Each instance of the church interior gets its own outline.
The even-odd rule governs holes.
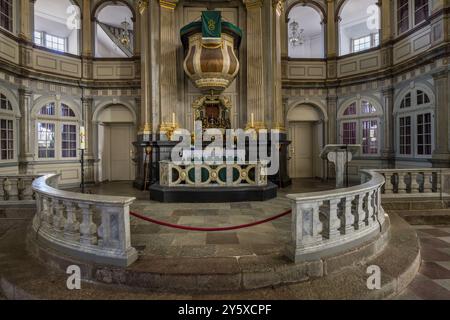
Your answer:
[[[450,0],[0,0],[0,300],[123,300],[335,300],[450,300],[450,23]]]

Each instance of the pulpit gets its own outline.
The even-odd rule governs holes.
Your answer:
[[[336,188],[340,188],[344,187],[344,175],[348,173],[346,169],[348,164],[352,159],[354,154],[355,154],[361,149],[361,145],[332,144],[334,145],[326,145],[321,153],[321,158],[328,160],[333,163],[334,163],[336,172]]]

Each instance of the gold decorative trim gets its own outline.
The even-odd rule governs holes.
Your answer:
[[[139,0],[138,3],[138,9],[140,14],[142,15],[148,7],[149,3],[149,0]]]
[[[175,10],[176,6],[177,6],[178,0],[174,1],[160,0],[159,2],[161,7],[167,9],[171,10]]]
[[[152,132],[152,126],[148,123],[146,123],[140,127],[138,134],[151,134]]]

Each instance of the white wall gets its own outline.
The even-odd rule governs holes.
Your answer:
[[[299,29],[304,29],[303,33],[305,40],[304,44],[294,47],[288,44],[288,56],[292,58],[324,58],[324,28],[321,24],[322,18],[318,11],[308,6],[302,6],[298,5],[292,9],[289,14],[288,33],[288,37],[290,37],[291,33],[289,22],[290,24],[293,20],[299,23]]]
[[[348,0],[344,5],[341,11],[340,16],[341,20],[339,24],[339,49],[340,55],[345,55],[351,53],[351,40],[375,33],[380,29],[379,18],[379,9],[376,4],[377,0]],[[377,10],[374,15],[373,10]]]

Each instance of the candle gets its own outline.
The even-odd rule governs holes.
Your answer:
[[[172,124],[174,128],[176,126],[175,113],[172,113]]]
[[[251,113],[251,127],[254,128],[254,113]]]
[[[84,126],[80,126],[79,132],[80,138],[80,148],[81,150],[85,150],[86,146],[85,141],[85,128]]]

